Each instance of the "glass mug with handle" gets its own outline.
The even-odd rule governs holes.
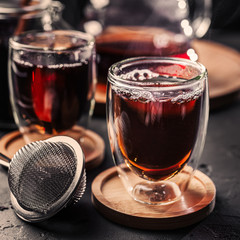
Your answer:
[[[207,76],[206,68],[199,63],[179,58],[140,57],[127,59],[112,65],[109,70],[108,77],[107,106],[107,121],[110,144],[114,161],[121,179],[129,194],[137,201],[150,204],[169,204],[179,199],[187,188],[198,162],[203,149],[207,127],[209,106]]]
[[[96,81],[95,68],[95,43],[94,39],[91,35],[77,31],[69,30],[55,30],[44,32],[40,31],[26,32],[11,38],[9,42],[10,47],[9,58],[9,79],[10,95],[13,111],[15,121],[24,137],[26,143],[49,137],[53,135],[67,135],[72,136],[79,141],[84,134],[84,129],[79,126],[86,127],[94,107],[94,94]]]

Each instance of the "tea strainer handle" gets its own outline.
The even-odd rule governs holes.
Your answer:
[[[1,165],[5,167],[9,168],[10,163],[11,159],[4,155],[5,154],[0,153],[0,165]]]

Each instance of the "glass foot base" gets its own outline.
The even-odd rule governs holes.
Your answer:
[[[173,203],[177,201],[181,196],[181,192],[177,184],[176,184],[172,182],[161,181],[163,182],[151,183],[147,183],[141,182],[135,185],[132,191],[132,197],[137,201],[144,203],[156,205],[165,205]]]

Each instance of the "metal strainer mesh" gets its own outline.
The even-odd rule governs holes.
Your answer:
[[[9,184],[11,191],[18,201],[18,202],[23,208],[40,212],[44,211],[52,206],[55,202],[59,200],[68,189],[74,178],[76,171],[76,157],[72,149],[65,144],[58,144],[51,142],[39,142],[37,143],[32,143],[23,149],[14,156],[9,173]],[[14,168],[14,172],[10,170]]]
[[[79,169],[79,160],[75,150],[71,145],[62,142],[38,141],[26,145],[15,154],[10,164],[8,180],[10,189],[12,194],[16,200],[17,204],[13,204],[14,208],[18,208],[18,204],[20,209],[21,210],[15,209],[24,215],[26,211],[37,213],[37,215],[52,215],[64,206],[69,201],[73,202],[79,200],[85,191],[86,181],[85,171],[83,171],[83,164]]]

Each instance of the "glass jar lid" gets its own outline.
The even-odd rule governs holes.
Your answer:
[[[30,12],[35,11],[43,10],[47,8],[50,4],[53,1],[51,0],[2,0],[0,3],[0,14],[18,14]]]

